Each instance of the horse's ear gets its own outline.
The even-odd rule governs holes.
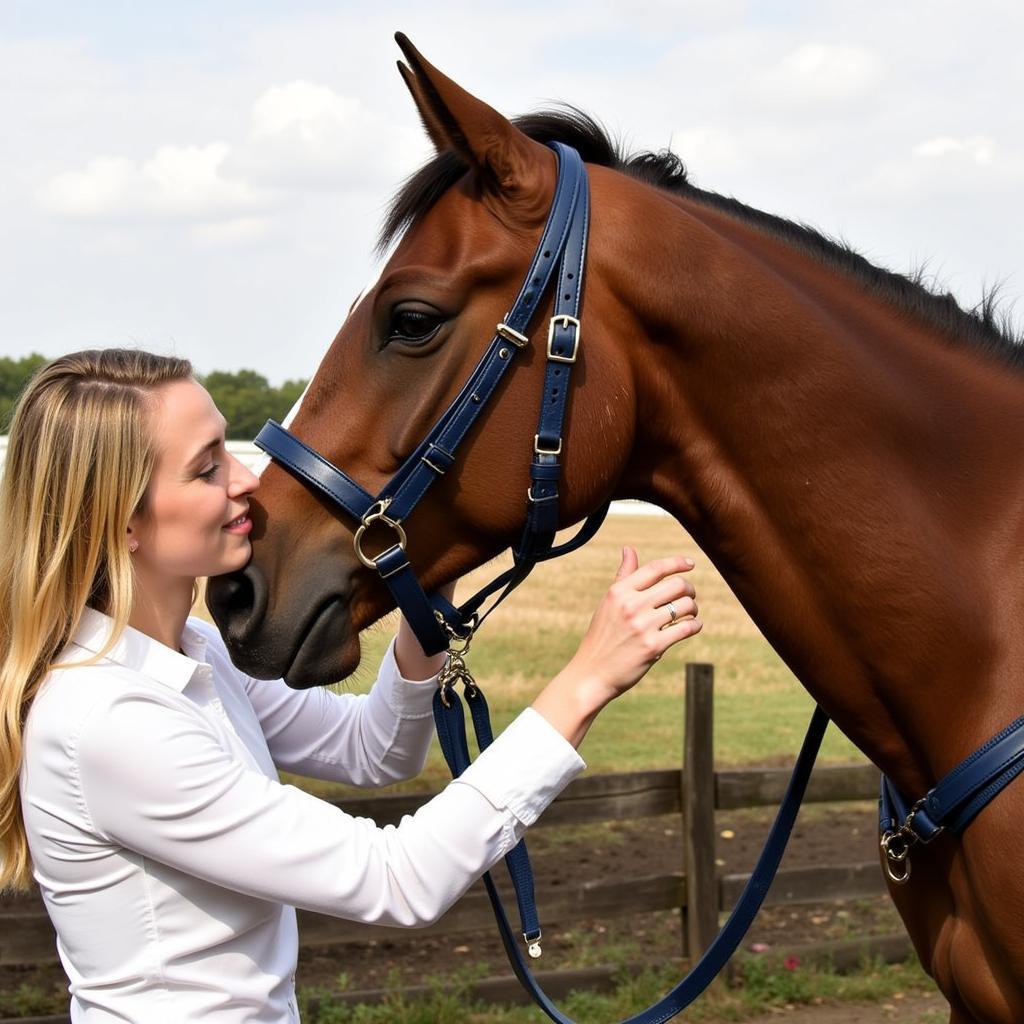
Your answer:
[[[444,127],[435,115],[414,72],[402,62],[397,61],[398,69],[417,107],[423,126],[435,148],[440,152],[450,148],[450,143]]]
[[[403,33],[396,33],[396,40],[409,63],[408,68],[399,61],[399,69],[417,107],[426,130],[438,151],[454,149],[485,176],[485,180],[505,192],[529,192],[541,184],[541,179],[554,165],[554,157],[550,150],[529,138],[498,112],[469,93],[426,61]]]

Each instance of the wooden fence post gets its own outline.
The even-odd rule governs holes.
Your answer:
[[[685,682],[685,721],[683,746],[682,805],[685,860],[686,906],[684,913],[684,953],[692,964],[699,958],[718,932],[718,896],[715,872],[715,816],[713,725],[713,666],[709,664],[687,663]]]

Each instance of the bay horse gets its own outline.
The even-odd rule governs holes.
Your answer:
[[[578,149],[587,165],[593,198],[580,347],[568,413],[559,522],[576,523],[611,498],[641,498],[671,511],[710,557],[774,648],[837,725],[907,794],[919,794],[1019,714],[1024,698],[1024,501],[1022,349],[986,307],[972,314],[914,281],[886,272],[811,230],[695,187],[671,153],[624,157],[595,122],[573,109],[509,120],[436,70],[401,36],[408,65],[399,65],[437,154],[396,195],[381,240],[394,249],[379,279],[354,305],[310,385],[290,429],[375,494],[456,394],[504,315],[531,256],[555,187],[554,139]],[[360,661],[359,632],[394,607],[386,589],[352,552],[354,523],[271,464],[253,501],[253,555],[242,575],[212,581],[208,601],[236,662],[246,672],[302,685],[326,683],[350,674]],[[1024,880],[1016,859],[1024,832],[1024,787],[1010,785],[958,837],[947,834],[916,856],[913,878],[892,892],[919,956],[951,1005],[951,1024],[1024,1021]],[[426,587],[434,589],[493,558],[517,538],[522,524],[544,358],[543,342],[533,340],[468,438],[459,458],[408,520],[408,553]]]

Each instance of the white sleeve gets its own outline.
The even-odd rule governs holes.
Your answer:
[[[432,739],[432,699],[437,677],[421,682],[406,681],[397,670],[393,639],[383,658],[377,680],[368,695],[339,694],[319,686],[304,691],[291,688],[282,680],[259,680],[244,677],[247,694],[257,716],[273,760],[280,769],[315,778],[367,786],[379,786],[413,777],[421,771]]]
[[[360,921],[406,926],[426,925],[441,916],[479,875],[505,854],[546,806],[584,766],[574,748],[536,712],[526,709],[459,779],[398,825],[379,828],[369,819],[354,818],[327,803],[243,766],[223,745],[208,722],[160,694],[129,693],[104,701],[85,719],[76,742],[76,772],[82,807],[96,833],[106,840],[226,888],[256,897]]]

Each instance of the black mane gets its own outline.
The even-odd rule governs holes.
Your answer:
[[[732,198],[698,188],[690,182],[684,162],[670,150],[627,155],[595,119],[570,106],[563,110],[530,114],[513,119],[516,126],[531,138],[541,142],[560,141],[577,149],[585,162],[616,169],[636,179],[727,212],[807,252],[823,262],[853,276],[875,294],[915,318],[922,320],[952,338],[996,355],[1012,365],[1024,367],[1024,339],[1011,331],[1007,316],[997,313],[995,290],[987,292],[977,307],[964,311],[950,293],[938,294],[925,286],[923,271],[907,276],[875,266],[844,243],[831,238],[809,226],[754,209]],[[432,207],[439,197],[465,173],[467,165],[459,155],[448,150],[435,157],[407,180],[392,202],[380,235],[379,249],[386,248]]]

